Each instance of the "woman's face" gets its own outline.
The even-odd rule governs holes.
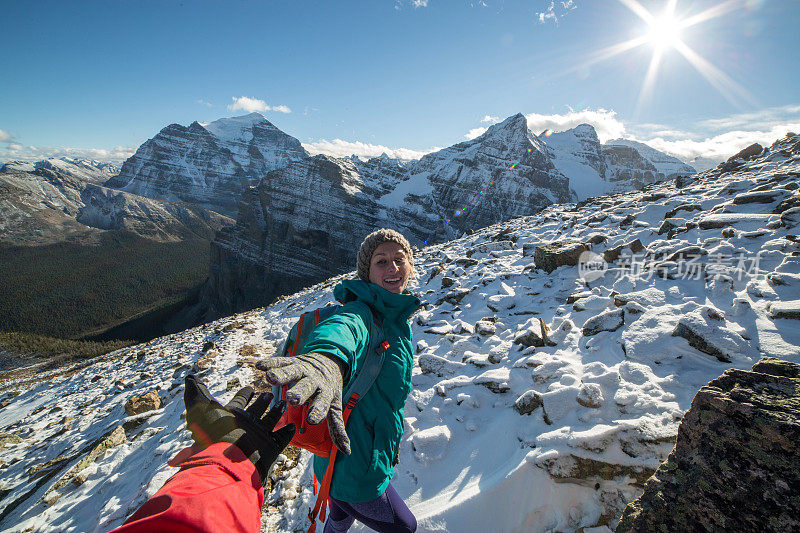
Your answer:
[[[409,260],[402,246],[394,242],[382,242],[373,253],[370,264],[369,277],[369,281],[378,285],[393,293],[402,293],[406,287],[410,278],[412,270]]]

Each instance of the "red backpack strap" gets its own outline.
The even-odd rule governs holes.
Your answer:
[[[301,338],[304,320],[306,313],[301,314],[297,323],[295,334],[294,342],[289,352],[289,356],[295,356],[297,353],[298,346]]]
[[[325,521],[331,484],[335,461],[338,451],[336,447],[332,446],[328,464],[322,481],[319,488],[315,505],[308,513],[311,525],[307,533],[314,533],[316,528],[316,520],[318,516],[321,522]],[[343,419],[345,426],[351,413],[358,402],[359,398],[359,394],[353,393],[348,401],[343,412]]]

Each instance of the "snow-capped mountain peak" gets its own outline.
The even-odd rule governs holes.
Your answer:
[[[222,118],[206,124],[201,124],[205,129],[217,137],[225,141],[234,142],[249,142],[253,137],[255,128],[271,130],[279,130],[261,114],[257,112],[254,112],[249,114],[240,116]]]

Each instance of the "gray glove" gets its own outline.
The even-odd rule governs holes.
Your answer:
[[[342,415],[342,397],[344,364],[333,357],[322,353],[309,353],[292,357],[270,357],[259,360],[256,365],[258,369],[266,371],[266,378],[269,383],[280,386],[296,382],[287,392],[287,400],[293,405],[300,405],[311,399],[310,407],[306,420],[311,425],[317,424],[327,418],[329,432],[333,442],[340,451],[350,455],[350,441],[347,435]]]

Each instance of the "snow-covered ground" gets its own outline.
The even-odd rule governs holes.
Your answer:
[[[654,184],[648,190],[598,198],[580,205],[555,205],[536,215],[509,221],[420,252],[412,288],[427,303],[412,319],[417,354],[412,391],[405,407],[406,427],[394,484],[419,519],[419,531],[604,531],[614,527],[625,504],[640,494],[643,481],[670,452],[681,419],[698,389],[729,367],[748,368],[764,355],[800,361],[800,251],[797,210],[774,214],[781,201],[797,201],[800,152],[796,136],[734,172],[711,171],[691,179],[679,190],[673,181]],[[0,423],[3,432],[0,528],[4,531],[104,531],[120,524],[175,471],[165,462],[191,440],[182,420],[182,378],[195,367],[217,397],[228,398],[238,386],[253,381],[252,359],[272,354],[299,313],[330,303],[335,278],[271,305],[111,354],[68,375],[58,374],[36,384],[4,385]],[[287,457],[264,511],[264,531],[304,531],[308,526],[306,511],[313,502],[306,454],[296,467]],[[594,270],[565,265],[549,273],[533,267],[536,245],[564,240],[590,242],[597,259],[605,254],[611,262],[595,261]],[[105,435],[123,424],[127,440],[102,454],[77,476],[73,466]],[[124,414],[126,400],[156,388],[164,401],[162,409],[132,418]]]

